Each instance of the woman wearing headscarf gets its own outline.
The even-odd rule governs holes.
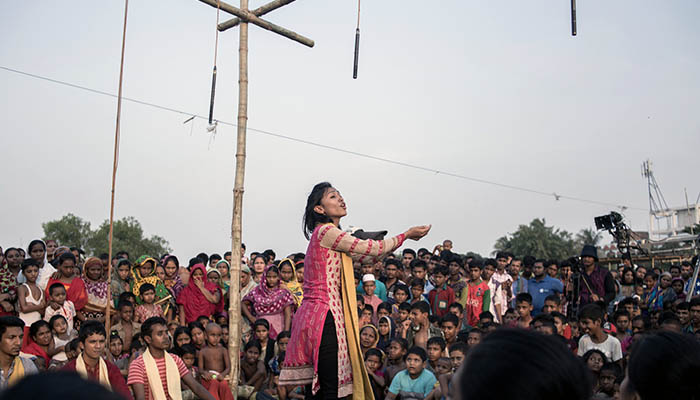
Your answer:
[[[229,262],[223,259],[216,263],[215,268],[219,272],[220,278],[219,283],[220,281],[220,288],[222,289],[222,293],[225,295],[228,293],[230,285],[230,276],[229,274],[230,270],[230,266]]]
[[[199,316],[205,316],[209,317],[217,312],[217,308],[223,308],[221,289],[214,283],[208,281],[206,277],[206,273],[204,265],[200,263],[193,266],[190,275],[187,286],[183,289],[177,299],[177,303],[179,306],[179,317],[181,325],[186,325],[191,322],[196,321]]]
[[[180,293],[184,288],[184,283],[183,283],[179,273],[180,267],[179,261],[176,256],[172,255],[167,255],[164,259],[162,264],[164,268],[165,274],[165,278],[163,282],[165,286],[170,292],[172,294],[173,298],[177,298]]]
[[[166,288],[162,281],[158,278],[155,272],[155,267],[158,263],[154,258],[144,255],[137,259],[132,270],[131,292],[136,296],[136,300],[138,304],[143,304],[140,295],[140,287],[147,282],[155,287],[156,297],[155,303],[160,304],[171,297],[170,293]]]
[[[18,285],[17,281],[17,277],[21,269],[21,265],[22,259],[18,248],[7,248],[4,253],[6,264],[0,267],[0,316],[11,315],[17,315],[14,307],[17,299],[17,289]]]
[[[360,348],[364,357],[367,351],[371,348],[376,348],[379,341],[380,340],[378,331],[376,327],[372,324],[368,324],[360,329]]]
[[[83,279],[88,300],[85,306],[78,313],[76,324],[76,329],[79,330],[81,322],[77,321],[96,320],[104,323],[108,301],[108,283],[100,278],[103,270],[102,262],[99,258],[91,257],[85,261],[83,269]]]
[[[293,260],[289,258],[285,258],[280,262],[278,267],[280,276],[282,283],[291,293],[295,302],[295,307],[297,307],[301,304],[303,297],[303,292],[302,285],[298,281],[296,271],[296,266]]]
[[[383,316],[379,319],[377,327],[378,335],[379,339],[376,347],[383,352],[386,353],[391,341],[395,336],[395,324],[392,318],[387,316]]]
[[[649,295],[647,305],[649,311],[658,310],[663,310],[663,304],[666,302],[672,302],[676,300],[676,294],[671,286],[672,280],[672,275],[668,272],[663,272],[660,276],[658,283],[654,286]]]
[[[292,307],[295,303],[291,292],[286,288],[281,286],[279,276],[279,272],[276,266],[272,265],[266,267],[262,275],[260,283],[249,293],[242,299],[242,311],[244,316],[252,321],[259,319],[264,319],[268,321],[270,325],[270,338],[276,339],[278,332],[291,329]]]

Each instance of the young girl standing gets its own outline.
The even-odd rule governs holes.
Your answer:
[[[261,318],[267,320],[270,325],[270,338],[275,339],[278,333],[282,331],[291,329],[291,325],[292,307],[295,303],[290,291],[280,286],[279,272],[276,266],[268,266],[263,274],[260,284],[244,297],[242,303],[242,312],[248,319],[253,321]]]
[[[23,344],[27,344],[29,337],[29,327],[35,322],[42,319],[42,314],[46,306],[45,298],[42,291],[36,283],[39,271],[38,262],[32,258],[23,260],[21,267],[26,281],[18,287],[19,316],[25,324]]]
[[[103,323],[105,322],[105,314],[108,301],[107,294],[108,283],[102,279],[102,275],[103,269],[101,260],[95,257],[91,257],[86,260],[83,268],[84,272],[83,278],[88,299],[87,303],[83,309],[78,312],[78,320],[83,321],[89,319],[97,320]],[[79,329],[79,324],[76,324],[76,329]]]

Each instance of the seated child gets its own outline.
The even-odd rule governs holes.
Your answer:
[[[253,393],[257,393],[262,387],[266,377],[266,369],[264,363],[260,360],[261,346],[258,340],[254,339],[245,344],[244,349],[244,356],[241,361],[241,364],[238,389],[238,397],[248,399]]]
[[[73,322],[76,315],[76,310],[73,303],[69,300],[66,299],[66,290],[63,284],[57,282],[51,285],[48,290],[49,296],[49,303],[44,312],[44,320],[48,322],[55,315],[61,315],[66,319],[68,332],[71,333],[73,329]]]
[[[140,296],[143,304],[138,305],[135,309],[136,320],[138,323],[142,323],[147,319],[151,317],[164,317],[163,309],[158,305],[154,304],[156,297],[155,287],[149,283],[144,283],[140,288]]]
[[[386,386],[384,377],[380,369],[379,369],[382,364],[383,355],[381,351],[375,348],[369,348],[365,354],[365,363],[374,395],[375,400],[379,400],[383,398],[384,391]]]
[[[443,396],[442,397],[443,390],[446,394],[449,389],[449,383],[452,376],[452,360],[447,357],[442,357],[436,362],[435,373],[439,381],[436,383],[434,388],[431,392],[425,399],[429,399],[440,400]],[[443,379],[446,383],[445,388],[443,388]]]
[[[111,357],[110,361],[118,367],[121,373],[124,377],[128,377],[129,359],[129,354],[123,352],[123,342],[120,336],[115,334],[111,334],[109,341],[109,353]]]
[[[202,385],[218,400],[233,399],[227,380],[230,369],[230,359],[227,351],[220,343],[222,332],[221,328],[217,323],[209,322],[206,327],[206,346],[200,349],[198,356],[198,365],[202,379]]]
[[[405,358],[408,348],[408,343],[406,339],[400,338],[393,338],[387,350],[386,364],[384,370],[385,381],[387,385],[391,384],[393,377],[400,371],[406,368]]]
[[[195,347],[191,343],[186,343],[178,348],[177,354],[183,361],[188,370],[194,379],[198,382],[200,382],[200,378],[199,371],[195,364],[196,363],[197,351]],[[188,386],[182,386],[182,400],[194,400],[197,398]]]
[[[67,357],[65,353],[65,345],[73,339],[73,336],[68,333],[68,327],[66,319],[61,315],[55,315],[48,321],[53,334],[54,344],[54,349],[58,352],[51,359],[65,364],[67,361]]]
[[[52,360],[49,366],[49,371],[56,371],[61,369],[69,362],[73,360],[77,357],[80,352],[79,345],[80,343],[78,337],[70,341],[65,345],[64,350],[67,358],[65,362],[60,362],[52,359]]]
[[[446,346],[445,340],[441,337],[431,337],[427,342],[427,351],[428,363],[426,367],[429,371],[435,373],[436,363],[442,356],[445,350]]]
[[[426,351],[422,347],[415,346],[408,350],[406,357],[406,369],[397,373],[391,383],[386,399],[393,400],[398,396],[403,400],[413,399],[422,400],[432,391],[437,381],[433,373],[424,368],[427,357]]]

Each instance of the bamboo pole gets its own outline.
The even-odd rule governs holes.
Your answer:
[[[233,194],[232,241],[232,254],[230,276],[229,301],[229,353],[231,368],[230,385],[233,395],[237,397],[237,390],[239,371],[240,355],[241,327],[240,275],[242,256],[241,252],[242,244],[242,214],[246,151],[247,110],[248,92],[248,23],[243,21],[240,25],[239,46],[239,91],[237,141],[235,178]],[[241,10],[248,11],[248,0],[240,0]]]
[[[108,251],[108,260],[107,281],[109,282],[111,278],[112,262],[113,227],[114,217],[115,193],[116,174],[118,164],[119,148],[120,126],[121,107],[122,101],[122,90],[124,63],[125,47],[127,21],[128,5],[128,0],[125,0],[123,31],[120,66],[117,106],[116,122],[114,146],[113,165],[111,188],[110,223],[109,228]],[[111,285],[107,284],[107,306],[105,312],[105,329],[109,338],[111,323]]]
[[[260,18],[256,16],[248,10],[239,9],[225,2],[219,2],[220,9],[226,12],[234,15],[246,22],[254,24],[260,27],[273,32],[310,47],[314,47],[314,41],[280,26]],[[215,8],[217,4],[217,0],[200,0],[200,1]]]
[[[253,15],[260,17],[283,6],[296,0],[275,0],[260,7],[256,9],[251,11]],[[238,25],[241,21],[241,18],[236,17],[218,24],[218,30],[222,32]]]

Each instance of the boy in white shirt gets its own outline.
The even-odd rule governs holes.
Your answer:
[[[603,310],[594,302],[583,307],[579,313],[579,323],[584,334],[579,341],[578,350],[578,355],[581,356],[591,349],[597,349],[604,353],[610,362],[615,362],[621,365],[622,355],[620,340],[604,332],[603,327]]]

